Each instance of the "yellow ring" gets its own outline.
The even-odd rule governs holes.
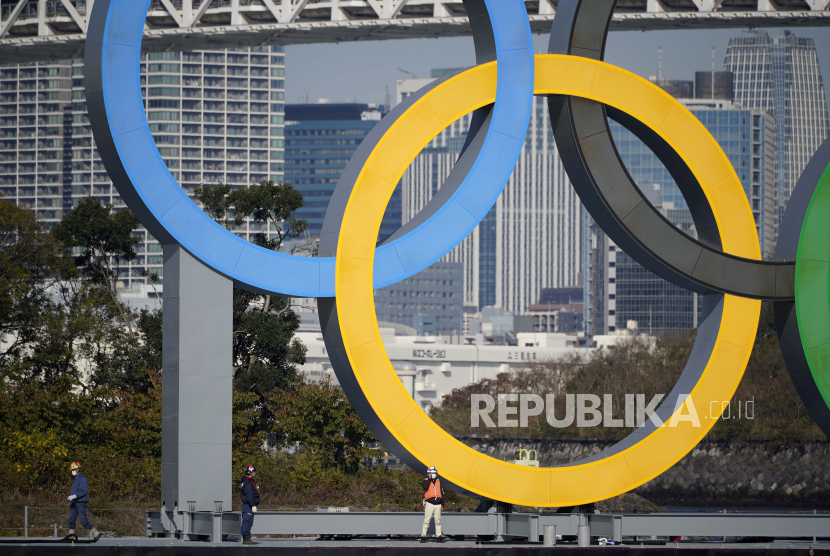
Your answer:
[[[435,424],[418,406],[399,381],[382,343],[375,313],[372,285],[374,252],[381,219],[392,192],[411,161],[432,138],[458,118],[495,100],[497,67],[495,62],[473,68],[434,88],[393,125],[370,156],[355,185],[344,214],[339,236],[335,274],[336,297],[343,342],[355,376],[371,407],[396,439],[420,462],[437,466],[448,480],[461,487],[491,499],[527,506],[570,506],[605,499],[636,488],[671,467],[699,443],[716,421],[708,417],[710,401],[730,401],[745,369],[755,337],[760,311],[760,301],[725,295],[722,323],[710,360],[690,395],[699,414],[701,427],[682,420],[673,428],[659,428],[636,444],[603,460],[560,468],[527,468],[492,458],[463,445]],[[650,82],[620,68],[585,58],[556,55],[537,55],[536,60],[535,93],[572,95],[587,98],[618,108],[649,126],[674,148],[697,177],[711,205],[722,239],[724,251],[741,257],[759,259],[761,254],[754,221],[744,190],[725,154],[702,124],[675,99]]]

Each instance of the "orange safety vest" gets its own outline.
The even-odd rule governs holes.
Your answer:
[[[441,488],[440,479],[436,479],[434,482],[430,481],[430,485],[424,494],[424,499],[427,500],[433,498],[442,498],[441,492]]]

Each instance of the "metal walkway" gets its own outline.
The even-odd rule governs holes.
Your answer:
[[[117,556],[127,553],[136,556],[219,556],[258,553],[295,555],[299,554],[335,556],[352,556],[356,554],[386,556],[412,556],[426,550],[436,550],[456,556],[468,554],[495,556],[520,556],[526,554],[550,554],[552,550],[539,544],[513,543],[482,543],[472,540],[449,540],[443,544],[423,544],[411,539],[389,539],[319,540],[313,537],[299,538],[257,538],[258,546],[242,546],[238,541],[222,543],[202,542],[186,542],[172,539],[113,538],[100,540],[93,549],[64,544],[40,545],[22,542],[14,545],[0,544],[0,556],[74,555],[93,550],[97,556]],[[572,543],[558,543],[555,549],[558,554],[571,553],[583,555],[612,553],[617,555],[630,554],[668,555],[675,554],[699,554],[709,556],[720,554],[735,555],[740,554],[771,555],[788,553],[811,554],[830,554],[830,542],[789,541],[763,543],[707,542],[661,542],[656,544],[628,542],[624,545],[578,548]]]
[[[442,530],[445,535],[469,536],[499,540],[523,539],[531,543],[541,542],[545,526],[555,526],[556,535],[578,535],[580,526],[589,525],[589,535],[620,542],[626,537],[648,538],[654,536],[808,538],[830,536],[830,514],[797,513],[682,513],[644,514],[554,514],[500,513],[491,511],[486,513],[443,513]],[[413,512],[281,512],[259,511],[254,522],[252,535],[312,535],[316,536],[395,535],[419,536],[424,514]],[[242,515],[238,512],[211,513],[207,512],[188,512],[183,515],[178,533],[180,537],[195,539],[206,536],[216,541],[226,535],[239,535]],[[162,525],[161,512],[147,512],[146,536],[169,533]]]

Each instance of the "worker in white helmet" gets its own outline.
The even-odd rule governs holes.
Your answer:
[[[427,476],[422,482],[422,487],[424,491],[424,519],[421,538],[420,540],[423,544],[427,539],[427,533],[430,521],[434,519],[435,525],[435,533],[437,542],[444,542],[444,538],[441,531],[441,511],[443,510],[444,498],[444,489],[438,476],[436,467],[430,466],[427,472]]]

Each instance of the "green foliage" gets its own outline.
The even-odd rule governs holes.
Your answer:
[[[136,254],[134,246],[142,240],[131,232],[139,226],[138,219],[128,210],[113,211],[113,205],[103,205],[94,196],[84,199],[58,223],[53,232],[56,238],[68,248],[78,248],[79,252],[75,257],[75,263],[85,278],[94,283],[104,284],[109,288],[114,288],[114,282],[121,275],[120,262],[135,260]]]
[[[262,467],[258,466],[257,482],[261,485],[262,508],[275,509],[284,508],[313,510],[317,506],[348,506],[354,511],[422,511],[423,491],[421,487],[422,476],[410,470],[388,470],[381,467],[373,469],[362,469],[350,474],[338,468],[322,466],[318,459],[307,453],[299,453],[270,458]],[[480,501],[447,491],[445,506],[446,511],[472,511]]]
[[[233,356],[236,387],[242,390],[252,390],[262,395],[276,388],[294,388],[300,381],[298,366],[305,362],[306,347],[294,335],[300,324],[298,315],[290,310],[287,299],[268,296],[262,296],[243,290],[235,289],[233,303]]]
[[[13,466],[14,470],[24,478],[30,488],[42,488],[45,478],[50,478],[58,475],[64,466],[69,450],[61,443],[53,429],[42,431],[36,430],[28,433],[17,430],[11,430],[7,437],[3,439],[2,445],[6,460]]]
[[[109,309],[102,312],[99,319],[94,321],[99,326],[92,326],[77,347],[78,354],[92,363],[92,371],[89,376],[88,386],[93,387],[125,388],[143,392],[150,388],[150,371],[160,371],[162,367],[162,311],[143,309],[139,314],[123,308],[135,328],[134,337],[122,326],[115,326],[118,315],[117,311],[112,311],[112,304],[102,299],[96,307]]]
[[[292,338],[299,327],[299,318],[290,308],[290,299],[265,296],[235,288],[233,303],[233,357],[235,386],[241,390],[257,392],[261,397],[275,388],[294,388],[300,381],[296,365],[304,365],[306,349],[299,340]],[[228,184],[199,186],[194,192],[194,197],[211,217],[229,230],[240,225],[247,217],[263,225],[265,231],[255,234],[251,241],[267,249],[279,251],[286,239],[296,239],[307,229],[306,221],[293,219],[292,213],[304,205],[302,195],[288,184],[263,181],[259,184],[235,190]]]
[[[162,324],[162,311],[133,312],[116,298],[121,263],[135,258],[134,217],[126,210],[116,212],[92,198],[82,201],[51,234],[41,229],[32,213],[0,200],[0,331],[7,335],[0,357],[0,481],[8,497],[60,498],[72,483],[67,467],[72,460],[81,462],[99,511],[107,511],[113,500],[144,500],[156,504],[160,493]],[[369,492],[396,491],[401,499],[420,499],[417,487],[401,496],[403,476],[378,474],[359,469],[361,460],[369,452],[362,444],[374,440],[340,390],[327,383],[304,383],[297,367],[305,362],[305,347],[293,336],[300,323],[287,298],[265,296],[235,289],[233,311],[234,333],[233,462],[235,471],[252,462],[260,469],[260,480],[272,482],[286,503],[295,503],[325,491],[324,499],[335,500],[354,488],[355,476],[364,487],[353,492],[353,500],[364,500]],[[278,250],[285,239],[297,239],[306,225],[290,216],[302,203],[302,196],[288,185],[267,182],[234,192],[228,187],[200,188],[199,194],[207,210],[229,228],[243,216],[262,222],[265,231],[254,240],[266,248]],[[299,444],[297,455],[269,455],[290,443]],[[147,273],[144,277],[153,284],[158,278]]]
[[[449,432],[457,436],[524,437],[557,439],[580,438],[615,441],[631,433],[634,429],[601,427],[578,428],[574,425],[564,428],[555,428],[549,425],[544,414],[529,419],[528,428],[471,428],[470,423],[471,394],[532,393],[542,395],[555,394],[555,414],[558,419],[565,417],[565,395],[578,393],[613,396],[612,414],[617,417],[624,415],[625,394],[644,393],[648,401],[656,394],[668,394],[676,383],[690,355],[696,334],[663,337],[653,346],[647,341],[636,339],[621,343],[611,349],[597,350],[584,364],[573,357],[544,362],[517,373],[505,373],[453,391],[432,414],[432,418]],[[774,328],[771,304],[765,302],[755,344],[742,380],[730,402],[732,416],[737,417],[739,404],[754,401],[753,419],[742,418],[720,419],[705,438],[710,441],[767,441],[784,442],[790,439],[826,439],[805,408],[793,385],[786,368]],[[697,407],[698,416],[703,419],[710,409]]]
[[[265,231],[255,234],[251,241],[269,250],[279,250],[284,240],[299,238],[307,229],[307,221],[294,219],[293,213],[304,205],[303,195],[289,184],[264,180],[259,184],[234,190],[230,184],[203,185],[194,189],[194,197],[211,217],[215,221],[229,230],[242,224],[246,218],[265,224]]]
[[[0,347],[0,380],[21,380],[38,375],[49,379],[57,372],[66,372],[70,366],[71,351],[66,343],[74,337],[66,317],[52,300],[51,292],[59,288],[61,278],[72,278],[76,267],[63,255],[63,245],[40,227],[33,213],[0,199],[0,338],[5,338]]]
[[[280,428],[285,432],[288,442],[298,442],[321,468],[337,468],[347,473],[355,473],[363,459],[371,453],[364,445],[376,441],[374,436],[360,419],[346,398],[342,390],[332,385],[328,376],[322,382],[307,381],[294,390],[276,390],[271,393],[268,404],[276,407],[274,412]]]
[[[250,217],[255,221],[265,224],[266,232],[260,232],[254,236],[253,242],[267,249],[274,250],[280,250],[285,239],[294,239],[300,237],[307,229],[307,221],[294,219],[292,213],[304,205],[304,200],[301,193],[293,188],[290,184],[280,183],[276,184],[272,181],[262,181],[261,184],[237,190],[229,195],[236,215],[243,218]]]
[[[232,188],[230,184],[215,184],[213,185],[206,185],[195,188],[194,193],[194,198],[201,204],[204,211],[215,221],[230,231],[233,227],[241,225],[244,221],[242,215],[237,215],[229,216],[233,205]]]

